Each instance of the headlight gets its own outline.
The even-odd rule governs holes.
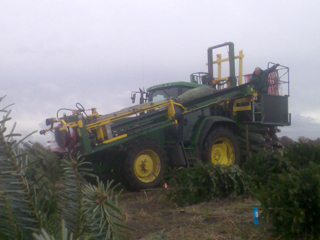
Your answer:
[[[64,148],[68,147],[68,145],[69,145],[71,141],[71,137],[69,132],[66,130],[59,130],[59,127],[56,127],[54,131],[55,139],[59,147]]]
[[[54,118],[50,118],[46,119],[46,126],[54,125],[52,124],[57,120]]]

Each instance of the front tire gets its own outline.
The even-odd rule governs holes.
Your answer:
[[[155,187],[159,185],[163,177],[165,165],[165,153],[162,149],[159,144],[154,141],[148,139],[144,139],[136,142],[129,147],[127,154],[125,158],[124,163],[122,170],[122,181],[126,187],[130,190],[137,190]]]
[[[234,164],[239,165],[240,159],[240,154],[237,137],[229,128],[220,126],[212,129],[208,135],[204,143],[204,152],[203,156],[205,160],[214,164],[219,164],[228,166]]]

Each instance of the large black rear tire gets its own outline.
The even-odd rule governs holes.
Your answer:
[[[148,139],[143,139],[137,141],[130,145],[127,152],[121,171],[122,181],[125,186],[130,190],[138,190],[157,187],[160,183],[163,177],[165,165],[165,158],[166,160],[165,152],[158,143],[152,140]]]
[[[234,164],[239,165],[240,161],[240,152],[237,138],[234,132],[230,129],[226,127],[221,126],[217,127],[214,127],[209,133],[205,140],[203,150],[203,157],[205,161],[212,162],[213,164],[232,165]]]

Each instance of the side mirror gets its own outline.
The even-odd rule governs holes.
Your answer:
[[[140,104],[143,104],[145,102],[144,99],[144,89],[143,91],[140,87],[139,89],[140,97]]]
[[[133,92],[132,91],[131,96],[132,103],[135,103],[136,95],[137,94]]]

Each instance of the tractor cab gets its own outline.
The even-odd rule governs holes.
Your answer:
[[[204,85],[196,82],[185,82],[179,81],[181,82],[174,82],[156,85],[149,88],[145,91],[140,89],[140,91],[134,92],[131,93],[132,104],[133,103],[135,103],[136,94],[140,94],[140,104],[142,104],[148,102],[159,102],[167,100],[173,98],[175,98],[188,91],[189,90],[199,87],[208,87],[208,85]]]
[[[175,98],[188,91],[195,88],[200,87],[205,87],[205,85],[200,84],[192,82],[171,82],[173,83],[169,83],[157,85],[149,88],[146,90],[149,92],[149,96],[148,101],[151,102],[157,102],[165,100],[171,98]]]

